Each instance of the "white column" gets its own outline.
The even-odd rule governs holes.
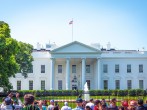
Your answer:
[[[50,61],[51,66],[50,77],[50,90],[54,90],[54,79],[55,69],[54,71],[55,59],[53,58],[51,58],[51,63]]]
[[[98,76],[97,74],[98,78],[98,90],[101,90],[101,62],[99,57],[97,60],[97,72]]]
[[[84,90],[85,78],[85,60],[87,59],[83,58],[82,59],[82,90]]]
[[[68,57],[66,60],[66,90],[69,90],[70,88],[70,59]]]

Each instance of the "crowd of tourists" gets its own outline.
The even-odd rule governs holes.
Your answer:
[[[82,100],[81,96],[80,98],[79,96],[75,101],[76,107],[74,108],[72,108],[68,106],[68,102],[63,102],[64,104],[64,106],[60,107],[57,102],[58,101],[50,100],[48,104],[47,100],[35,100],[35,98],[32,94],[28,94],[24,95],[24,100],[23,104],[19,97],[19,93],[17,93],[15,94],[16,98],[14,101],[12,97],[15,95],[12,93],[11,92],[8,96],[2,99],[2,103],[0,105],[0,110],[147,110],[147,101],[144,103],[142,99],[134,100],[129,100],[131,101],[125,100],[121,101],[121,106],[117,106],[117,100],[115,98],[111,99],[111,101],[109,103],[104,100],[106,99],[97,100],[91,99],[88,101]]]

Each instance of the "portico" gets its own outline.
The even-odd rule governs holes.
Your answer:
[[[50,67],[51,65],[50,74],[50,90],[55,90],[59,89],[59,86],[61,82],[62,84],[62,89],[71,90],[73,86],[77,86],[78,89],[83,89],[86,81],[87,80],[91,86],[91,88],[94,83],[97,87],[97,89],[101,89],[100,83],[101,81],[101,74],[100,65],[101,67],[100,58],[101,53],[100,51],[96,49],[76,41],[71,43],[56,49],[51,51],[50,54],[51,52]],[[91,79],[95,78],[95,82]],[[77,81],[72,80],[75,78]],[[89,68],[90,70],[91,71],[86,70]],[[86,71],[87,71],[89,72],[87,73]]]

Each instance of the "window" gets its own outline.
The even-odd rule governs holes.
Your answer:
[[[103,66],[103,73],[107,73],[108,71],[108,66],[109,65],[105,64]]]
[[[116,64],[115,67],[115,73],[119,73],[119,64]]]
[[[41,90],[45,90],[45,80],[41,80]]]
[[[127,80],[127,89],[132,89],[132,81],[131,80]]]
[[[17,90],[21,90],[21,81],[17,81]]]
[[[129,63],[127,66],[127,73],[131,73],[131,65]]]
[[[140,64],[139,67],[139,73],[143,73],[143,64]]]
[[[41,73],[45,73],[45,65],[41,65]]]
[[[31,79],[29,82],[29,90],[33,90],[33,81]]]
[[[104,80],[104,89],[108,89],[108,80]]]
[[[86,73],[90,73],[90,65],[86,65]]]
[[[58,73],[62,73],[62,65],[58,65]]]
[[[76,65],[72,65],[72,73],[76,73]]]
[[[120,80],[115,80],[115,86],[116,88],[114,89],[120,89]]]
[[[62,90],[62,80],[58,80],[58,90]]]
[[[90,80],[86,80],[89,91],[90,89]]]
[[[143,80],[139,80],[139,89],[143,89],[144,87],[143,88],[144,84],[143,86]]]

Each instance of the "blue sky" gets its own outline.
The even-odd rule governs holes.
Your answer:
[[[10,25],[11,31],[11,36],[19,41],[21,41],[32,44],[32,45],[36,46],[37,42],[39,42],[44,45],[49,42],[55,42],[59,46],[72,42],[72,37],[71,32],[72,26],[68,23],[73,19],[74,23],[73,24],[73,40],[75,40],[89,45],[92,43],[100,43],[104,48],[109,41],[113,48],[120,49],[128,49],[135,50],[143,48],[147,49],[147,0],[0,0],[0,20],[6,22]]]

